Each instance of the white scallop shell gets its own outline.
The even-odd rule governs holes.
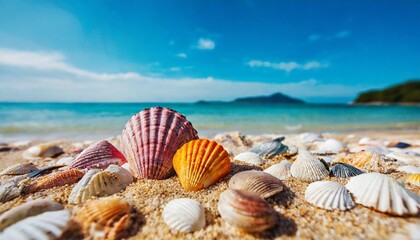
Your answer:
[[[205,218],[205,213],[204,209],[200,203],[194,200],[187,198],[181,198],[170,201],[165,207],[163,211],[163,217],[165,222],[172,230],[180,232],[193,232],[202,229],[206,225]]]
[[[234,159],[235,160],[251,164],[257,165],[264,164],[264,160],[257,154],[252,152],[244,152],[235,156]]]
[[[322,142],[316,143],[317,148],[316,151],[318,153],[338,153],[344,150],[346,147],[343,143],[337,140],[333,139],[327,139],[327,140]]]
[[[311,182],[318,181],[323,179],[329,175],[329,171],[325,165],[312,154],[306,150],[300,149],[297,158],[290,168],[290,172],[293,177],[306,182]]]
[[[419,174],[420,172],[420,167],[418,167],[410,165],[405,165],[407,166],[402,166],[397,168],[396,170],[400,172],[402,172],[414,174]]]
[[[419,213],[420,209],[420,197],[414,193],[406,189],[398,182],[394,179],[384,174],[376,173],[366,173],[351,178],[346,186],[346,187],[355,198],[355,202],[365,206],[370,207],[378,211],[400,216],[409,215],[415,215]]]
[[[47,212],[31,217],[29,217],[12,225],[4,230],[0,235],[0,239],[22,239],[41,240],[56,239],[60,238],[64,231],[68,228],[70,219],[70,213],[66,210],[62,210],[58,211],[51,211]]]
[[[290,175],[290,168],[292,164],[292,163],[287,160],[282,160],[281,162],[273,165],[264,170],[264,172],[268,173],[280,179],[280,180],[284,180],[288,178]]]
[[[114,165],[110,165],[106,170],[102,171],[96,169],[92,169],[87,172],[83,177],[75,186],[72,190],[69,197],[69,203],[77,204],[84,202],[89,199],[93,196],[107,196],[113,194],[122,190],[127,186],[133,181],[133,177],[129,171],[121,167]]]
[[[310,203],[321,208],[329,210],[337,209],[344,210],[352,209],[355,205],[351,198],[350,194],[343,184],[337,182],[327,181],[317,181],[309,184],[305,192],[305,199]]]

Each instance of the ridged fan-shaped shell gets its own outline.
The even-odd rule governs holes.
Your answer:
[[[257,154],[253,152],[244,152],[235,156],[234,159],[235,160],[243,162],[250,164],[258,165],[263,164],[264,164],[264,160]]]
[[[408,173],[415,174],[419,174],[420,172],[420,167],[409,165],[405,165],[407,166],[401,166],[396,169],[398,171]]]
[[[163,218],[165,222],[171,230],[182,232],[193,232],[202,229],[205,225],[205,213],[204,209],[199,202],[188,198],[181,198],[170,201],[165,207],[163,211]]]
[[[362,151],[352,154],[350,154],[344,158],[339,159],[339,162],[342,162],[350,164],[356,167],[368,170],[368,171],[383,172],[383,173],[387,171],[386,164],[383,155],[374,151],[366,150],[368,151]]]
[[[323,179],[329,175],[329,171],[324,163],[318,159],[308,151],[300,149],[297,158],[293,163],[290,169],[290,172],[293,177],[306,182],[311,182],[318,181]]]
[[[342,210],[347,210],[353,208],[355,205],[351,198],[350,194],[343,184],[337,182],[327,181],[317,181],[309,184],[305,192],[305,199],[310,203],[318,207],[329,210],[337,209]]]
[[[60,172],[58,172],[51,174],[29,186],[29,188],[30,189],[24,190],[30,192],[28,193],[32,193],[45,189],[49,189],[54,187],[63,186],[69,184],[73,184],[77,182],[83,177],[84,173],[84,172],[78,169],[70,169]]]
[[[171,173],[172,165],[172,160],[177,150],[184,144],[191,140],[198,138],[197,132],[189,121],[182,115],[171,109],[159,107],[146,109],[135,115],[128,121],[122,133],[121,139],[123,151],[130,165],[132,171],[136,177],[152,179],[164,179]]]
[[[229,184],[229,188],[248,191],[256,193],[262,197],[267,198],[272,196],[282,191],[283,187],[281,180],[275,177],[270,174],[260,171],[254,170],[250,170],[248,171],[244,171],[236,174],[230,179]]]
[[[207,139],[200,139],[196,140],[193,140],[183,145],[176,153],[173,159],[173,165],[183,187],[187,191],[197,191],[209,187],[225,176],[230,172],[231,164],[227,151],[220,145],[214,141],[210,141]]]
[[[261,232],[274,226],[277,220],[277,213],[262,197],[255,193],[241,190],[229,189],[219,195],[218,211],[222,219],[230,225],[247,232]]]
[[[111,164],[117,165],[121,165],[127,161],[124,156],[117,148],[107,141],[100,141],[93,144],[84,150],[70,163],[69,168],[88,169],[92,169],[96,168],[103,169],[107,168]]]
[[[354,197],[355,202],[378,211],[400,216],[411,215],[415,215],[419,213],[420,209],[420,197],[414,193],[406,189],[398,182],[394,179],[381,173],[366,173],[351,178],[346,186],[346,187]]]
[[[121,167],[114,165],[110,165],[106,170],[102,171],[96,169],[92,169],[87,172],[79,182],[75,185],[70,194],[69,199],[69,203],[77,204],[84,202],[94,196],[107,196],[118,192],[122,190],[127,186],[133,181],[133,177],[129,171]]]
[[[46,199],[36,199],[38,200],[33,200],[25,203],[19,206],[12,208],[5,212],[0,215],[0,231],[9,226],[15,223],[28,217],[34,216],[48,211],[54,211],[61,210],[65,207],[61,204],[52,200]]]
[[[332,168],[331,167],[330,175],[339,178],[346,178],[356,176],[364,173],[363,171],[351,165],[344,163],[337,162]]]
[[[11,240],[25,239],[38,240],[57,239],[61,237],[64,232],[68,229],[70,220],[70,213],[66,210],[62,210],[58,211],[49,211],[35,216],[29,217],[10,226],[5,229],[0,235],[0,239]]]
[[[288,147],[281,142],[286,138],[282,137],[280,137],[271,141],[265,142],[258,145],[249,150],[250,152],[254,152],[262,157],[272,158],[283,153],[287,151]]]
[[[286,160],[282,160],[281,162],[273,165],[264,170],[264,172],[268,173],[276,177],[281,180],[283,180],[287,179],[290,175],[290,168],[292,164],[290,161]]]
[[[406,177],[405,176],[405,181],[413,185],[420,187],[420,173],[416,173],[418,174],[411,174]]]
[[[38,169],[34,164],[30,163],[17,163],[7,168],[0,172],[0,176],[5,175],[21,175],[29,173]]]

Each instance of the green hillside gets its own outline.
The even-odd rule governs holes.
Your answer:
[[[392,86],[382,90],[373,90],[365,92],[360,93],[354,102],[357,103],[420,103],[420,80],[411,80],[404,83]]]

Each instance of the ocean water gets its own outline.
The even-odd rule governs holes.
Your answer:
[[[132,115],[147,107],[158,106],[169,107],[187,116],[198,131],[200,136],[211,137],[218,133],[226,131],[240,131],[246,134],[275,133],[290,133],[311,131],[320,132],[340,132],[359,130],[411,129],[420,130],[420,106],[351,106],[343,104],[306,104],[298,105],[276,104],[262,104],[242,105],[220,104],[169,103],[0,103],[0,142],[20,140],[47,139],[100,139],[118,135]]]

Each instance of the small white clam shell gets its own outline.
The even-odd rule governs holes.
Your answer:
[[[199,202],[188,198],[181,198],[170,201],[165,207],[163,211],[163,217],[165,222],[172,230],[180,232],[193,232],[204,228],[205,224],[205,214],[204,209]]]
[[[292,163],[287,160],[282,160],[281,162],[273,165],[264,170],[264,172],[268,173],[280,179],[280,180],[284,180],[288,178],[290,175],[290,168],[292,164]]]
[[[306,182],[311,182],[318,181],[323,179],[329,175],[329,171],[325,165],[312,154],[306,150],[300,149],[296,161],[291,165],[290,172],[293,177]]]
[[[316,143],[317,147],[316,152],[319,153],[338,153],[344,150],[346,147],[343,143],[337,140],[333,139],[328,139],[325,141]]]
[[[418,167],[410,165],[405,165],[407,166],[402,166],[397,168],[396,170],[402,172],[414,174],[419,174],[420,172],[420,167]]]
[[[234,159],[235,160],[251,164],[257,165],[264,164],[264,160],[257,154],[252,152],[244,152],[235,156]]]
[[[70,219],[70,213],[66,210],[62,210],[58,211],[51,211],[47,212],[31,217],[29,217],[12,225],[4,230],[0,235],[0,239],[26,239],[37,240],[56,239],[60,238],[64,231],[68,228]]]
[[[343,184],[337,182],[327,181],[317,181],[309,184],[305,192],[305,199],[310,203],[321,208],[329,210],[337,209],[342,210],[347,210],[353,208],[355,205],[351,198],[350,194]]]
[[[394,179],[384,174],[376,173],[366,173],[351,178],[346,186],[346,187],[355,198],[355,202],[378,211],[400,216],[411,215],[415,215],[419,213],[420,209],[420,197],[414,193],[406,189],[398,182]]]

